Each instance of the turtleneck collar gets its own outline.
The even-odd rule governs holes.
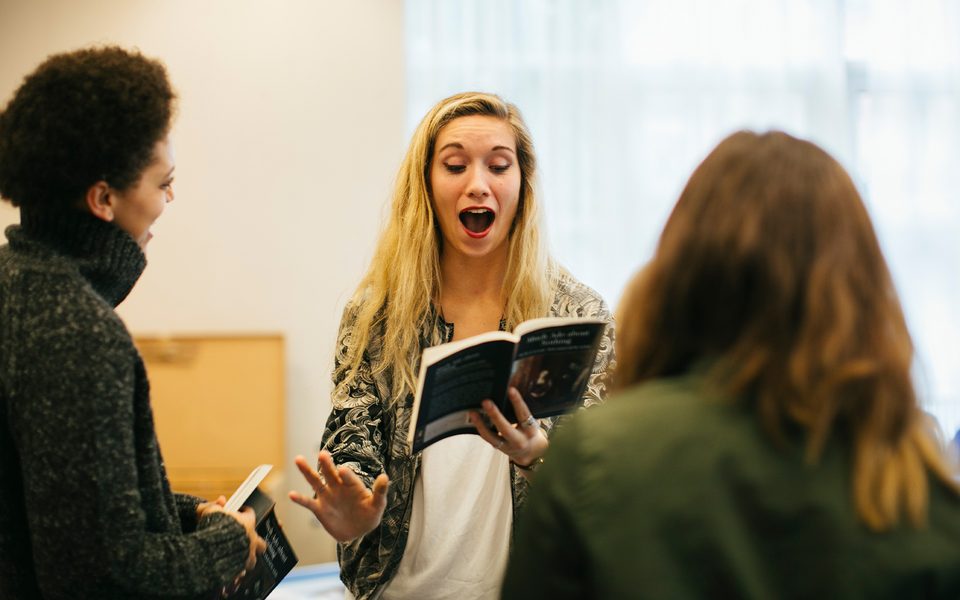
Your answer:
[[[9,227],[6,232],[11,248],[24,250],[32,244],[39,244],[66,258],[76,265],[81,274],[101,296],[113,306],[118,305],[129,293],[146,266],[146,258],[142,250],[133,238],[113,223],[105,222],[84,211],[54,212],[32,211],[21,208],[21,224]]]

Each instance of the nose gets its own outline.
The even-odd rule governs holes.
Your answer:
[[[482,168],[472,169],[471,177],[468,183],[467,192],[468,197],[479,199],[485,198],[490,195],[490,188],[486,176],[486,174]]]
[[[166,203],[168,203],[172,202],[175,198],[175,193],[173,188],[172,186],[167,189],[166,194]]]

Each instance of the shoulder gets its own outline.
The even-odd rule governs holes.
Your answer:
[[[610,320],[611,316],[608,305],[598,292],[577,279],[566,270],[561,268],[557,278],[556,290],[550,312],[555,316],[593,317]]]
[[[360,289],[349,298],[342,311],[337,339],[339,346],[350,346],[357,331],[357,327],[361,325],[372,299],[369,289]],[[374,338],[376,333],[382,326],[382,307],[379,312],[375,314],[369,325]]]
[[[685,478],[695,479],[715,469],[718,464],[735,457],[733,461],[739,463],[743,458],[765,450],[758,420],[743,404],[711,390],[700,377],[683,376],[650,382],[615,394],[601,407],[577,413],[574,417],[575,428],[564,427],[556,436],[556,444],[573,444],[583,463],[591,465],[590,470],[607,474],[615,472],[634,480],[647,482],[652,485],[663,480]],[[564,439],[568,428],[575,431],[576,440]]]
[[[368,310],[372,304],[377,303],[372,290],[368,287],[361,287],[354,292],[348,299],[344,306],[341,316],[340,328],[352,328]],[[379,321],[384,311],[384,302],[379,302],[374,321]]]
[[[71,265],[52,262],[37,264],[28,261],[12,271],[3,272],[5,321],[23,351],[33,348],[45,353],[55,353],[59,351],[75,351],[79,353],[98,355],[117,346],[132,349],[132,340],[123,323],[110,305],[90,287],[86,280]]]

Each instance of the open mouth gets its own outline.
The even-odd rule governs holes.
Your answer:
[[[495,219],[496,215],[492,210],[480,207],[473,207],[462,210],[459,214],[459,219],[469,234],[476,235],[481,235],[486,233],[491,227]]]

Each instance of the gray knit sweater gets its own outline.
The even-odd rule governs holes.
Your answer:
[[[50,216],[21,211],[21,225],[7,228],[8,245],[0,247],[0,598],[149,598],[210,597],[242,569],[249,545],[243,527],[227,514],[213,514],[196,523],[197,498],[171,493],[155,435],[147,378],[142,361],[114,307],[127,296],[145,266],[145,256],[131,237],[113,225],[83,213]]]

